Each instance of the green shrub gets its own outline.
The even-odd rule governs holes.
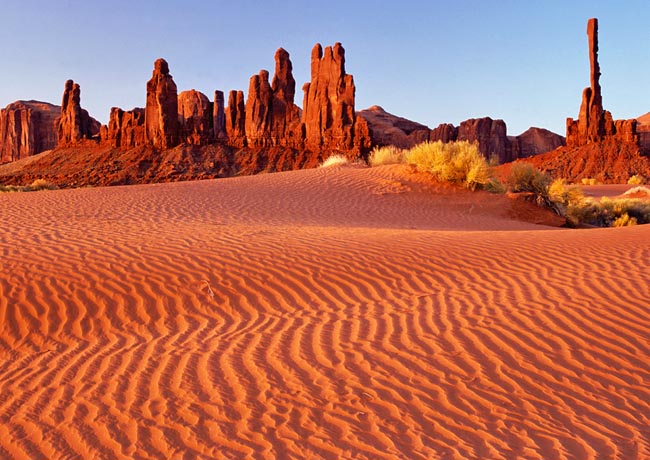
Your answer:
[[[392,145],[379,147],[379,146],[374,147],[369,156],[369,163],[371,166],[375,166],[393,164],[397,164],[402,163],[404,155],[404,151]]]
[[[411,148],[404,156],[404,161],[415,166],[419,171],[431,173],[439,180],[449,182],[462,184],[470,190],[484,187],[490,179],[490,168],[485,158],[480,154],[477,144],[464,141],[444,143],[440,141],[432,142],[427,141]]]

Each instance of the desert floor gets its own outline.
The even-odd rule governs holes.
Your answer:
[[[0,194],[0,459],[374,459],[650,459],[650,225],[618,229],[564,230],[514,219],[514,205],[507,197],[461,191],[434,185],[400,167],[361,168],[332,168],[188,183]]]

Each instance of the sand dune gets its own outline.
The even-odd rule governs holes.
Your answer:
[[[650,459],[650,225],[619,229],[565,230],[512,219],[512,203],[505,197],[459,191],[434,185],[397,167],[324,169],[197,182],[0,195],[0,459],[42,459],[638,459]]]

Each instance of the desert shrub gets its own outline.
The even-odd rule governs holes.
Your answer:
[[[594,186],[592,185],[597,185],[597,180],[594,178],[582,178],[581,181],[582,185],[589,185]]]
[[[639,175],[632,175],[628,180],[627,184],[634,185],[641,185],[645,184],[645,179],[643,176]]]
[[[485,190],[491,193],[499,194],[503,194],[507,192],[507,186],[497,179],[495,178],[490,178],[484,186]]]
[[[25,187],[26,191],[51,190],[58,189],[58,186],[44,179],[36,179],[29,185]]]
[[[612,199],[605,197],[598,200],[591,198],[586,198],[580,201],[570,203],[567,210],[567,218],[579,223],[603,227],[622,226],[650,223],[650,203],[646,200],[636,199],[620,198]]]
[[[404,161],[410,164],[414,164],[419,171],[431,173],[439,180],[449,182],[462,184],[472,190],[483,187],[490,179],[490,168],[485,158],[480,153],[476,144],[463,141],[444,143],[440,141],[432,142],[427,141],[411,148],[404,156]]]
[[[627,213],[623,213],[620,217],[616,218],[613,223],[613,227],[621,227],[637,225],[637,219],[634,217],[630,217]]]
[[[551,180],[550,176],[540,171],[529,164],[525,163],[514,163],[507,181],[510,190],[513,192],[531,192],[537,195],[547,195]]]
[[[567,218],[569,225],[576,225],[580,223],[579,219],[571,214],[568,210],[584,202],[585,197],[582,191],[578,186],[572,185],[568,185],[564,179],[556,179],[547,187],[547,201],[550,208],[558,214]]]
[[[58,189],[58,186],[43,179],[37,179],[30,184],[26,186],[10,185],[0,185],[0,192],[24,192],[44,190],[49,190]]]
[[[379,147],[379,146],[374,147],[369,156],[369,163],[371,166],[375,166],[393,164],[398,164],[402,162],[404,155],[404,151],[392,145]]]
[[[323,168],[335,166],[340,166],[344,165],[349,164],[349,160],[345,155],[339,154],[333,154],[326,159],[321,163],[319,167]]]

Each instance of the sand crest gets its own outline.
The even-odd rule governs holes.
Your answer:
[[[0,458],[5,459],[435,459],[650,459],[650,225],[618,229],[566,230],[513,220],[508,197],[438,188],[398,167],[320,169],[200,182],[7,194],[0,194]]]

